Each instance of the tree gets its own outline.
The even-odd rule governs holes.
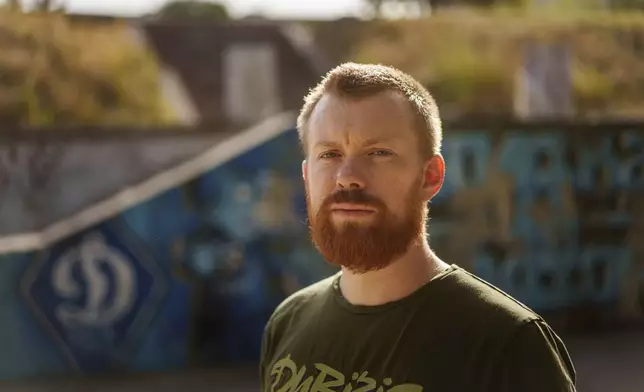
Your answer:
[[[224,5],[212,2],[196,0],[176,0],[167,4],[157,12],[156,17],[161,20],[182,21],[200,20],[220,22],[229,20],[229,15],[227,9]]]
[[[53,11],[57,9],[57,4],[55,0],[38,0],[35,5],[35,9],[36,11],[45,12]]]
[[[57,7],[57,2],[54,0],[37,0],[33,2],[33,8],[35,11],[46,12],[52,11],[62,7]],[[23,4],[22,0],[8,0],[7,5],[10,10],[17,11],[23,11]]]
[[[428,8],[431,10],[435,10],[442,7],[453,6],[486,7],[497,5],[514,6],[523,5],[531,0],[367,0],[372,9],[377,16],[381,16],[385,5],[388,4],[398,4],[416,6],[421,8],[419,9]],[[615,0],[618,1],[641,1],[639,0]]]
[[[21,0],[8,0],[7,3],[7,5],[8,9],[14,11],[21,10],[22,8]]]
[[[625,10],[644,10],[644,0],[614,0],[609,2],[611,8]]]
[[[143,48],[136,45],[127,29],[119,24],[91,26],[72,23],[63,13],[23,13],[0,9],[0,122],[39,126],[57,124],[160,124],[170,119],[162,98],[156,62]]]
[[[61,12],[49,12],[52,2],[43,2],[37,12],[22,13],[19,2],[14,0],[10,7],[0,8],[0,123],[4,125],[0,132],[16,129],[17,124],[42,127],[42,132],[56,130],[52,125],[162,125],[172,120],[172,115],[163,101],[157,65],[153,57],[137,44],[126,27],[117,23],[108,25],[94,26],[73,22]],[[44,190],[51,181],[65,153],[63,143],[52,143],[41,140],[19,145],[3,137],[0,147],[0,205],[3,197],[13,191],[18,193],[22,202],[36,217],[40,208],[46,208],[47,194]]]
[[[425,0],[367,0],[375,17],[377,18],[382,17],[385,13],[385,8],[392,5],[396,6],[400,9],[401,8],[410,7],[418,9],[426,5],[427,1]]]

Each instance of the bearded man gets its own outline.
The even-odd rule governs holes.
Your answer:
[[[264,331],[260,371],[263,391],[414,392],[565,392],[575,391],[576,374],[564,344],[540,316],[501,291],[457,266],[441,261],[430,249],[426,233],[429,200],[439,192],[445,176],[445,162],[440,154],[442,133],[438,109],[429,92],[411,76],[387,66],[349,63],[335,67],[307,97],[297,122],[305,157],[301,168],[306,189],[310,232],[314,244],[327,261],[342,267],[339,273],[291,295],[275,310]]]

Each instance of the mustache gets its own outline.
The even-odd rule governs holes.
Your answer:
[[[342,189],[327,197],[323,203],[326,208],[332,204],[346,203],[349,204],[360,204],[376,208],[376,209],[380,210],[384,207],[384,203],[377,198],[368,194],[362,190],[348,190]]]

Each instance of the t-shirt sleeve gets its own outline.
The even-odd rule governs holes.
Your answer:
[[[570,357],[562,341],[546,323],[541,320],[534,320],[523,325],[509,343],[500,365],[496,383],[491,390],[502,392],[576,392],[576,373]]]

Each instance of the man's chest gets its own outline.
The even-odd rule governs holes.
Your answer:
[[[393,336],[380,338],[365,336],[349,338],[345,338],[321,337],[306,339],[299,336],[287,337],[278,344],[268,365],[265,383],[271,392],[319,392],[326,391],[353,392],[383,392],[460,391],[465,375],[460,367],[448,367],[439,360],[439,352],[401,336]],[[446,382],[450,387],[445,389]]]
[[[326,359],[322,356],[317,360],[308,360],[297,358],[289,353],[273,362],[269,374],[266,375],[268,379],[266,385],[270,385],[270,392],[314,392],[338,391],[345,392],[365,392],[369,391],[380,392],[416,392],[427,391],[422,380],[409,381],[414,378],[413,372],[408,371],[403,374],[385,370],[380,365],[372,363],[352,364],[345,361],[334,362],[332,358]]]
[[[321,328],[325,323],[314,323],[302,329],[293,330],[281,337],[274,347],[267,365],[264,383],[270,392],[319,392],[326,391],[353,392],[377,392],[484,391],[488,383],[487,376],[493,364],[486,361],[487,355],[475,341],[468,341],[466,337],[452,339],[444,335],[442,339],[431,339],[435,332],[431,327],[416,328],[411,324],[406,328],[400,326],[390,327],[386,324],[363,326],[359,328],[349,325],[340,328],[335,324],[332,329]]]

